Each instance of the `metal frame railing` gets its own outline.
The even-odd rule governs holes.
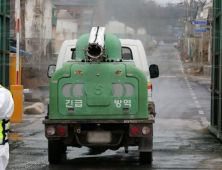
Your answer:
[[[10,53],[9,49],[10,43],[10,5],[10,0],[0,0],[0,84],[6,87],[9,87],[10,83],[9,82],[9,75],[10,57]]]
[[[222,48],[222,32],[221,34],[222,28],[222,16],[221,12],[222,6],[221,0],[214,0],[213,3],[213,44],[212,67],[212,82],[211,103],[211,125],[209,129],[219,138],[222,140],[222,90],[222,52],[221,54]]]

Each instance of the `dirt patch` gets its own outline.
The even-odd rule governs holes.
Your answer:
[[[28,67],[23,67],[22,70],[22,83],[24,87],[24,89],[29,89],[38,90],[38,86],[50,85],[49,84],[50,79],[47,76],[47,68],[39,70],[38,68],[34,69],[36,68]]]
[[[184,61],[187,62],[191,62],[190,56],[186,54],[185,56],[184,54]]]
[[[186,74],[198,76],[199,75],[204,75],[204,71],[203,66],[186,66],[188,67],[184,67],[184,71]]]

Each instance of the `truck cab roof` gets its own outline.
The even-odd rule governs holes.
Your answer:
[[[147,79],[150,79],[148,65],[144,48],[141,42],[142,41],[137,40],[127,39],[120,39],[121,45],[123,49],[125,48],[126,53],[131,53],[130,55],[133,57],[124,58],[123,56],[123,62],[132,61],[134,62],[136,67],[140,68],[145,74],[147,77]],[[72,61],[72,58],[71,60],[72,53],[71,49],[76,47],[77,39],[73,40],[68,40],[64,41],[60,50],[59,56],[58,57],[56,70],[57,70],[62,67],[63,63],[70,61]]]

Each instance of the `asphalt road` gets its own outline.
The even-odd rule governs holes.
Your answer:
[[[188,76],[183,73],[183,68],[177,50],[170,45],[158,47],[156,52],[148,58],[150,64],[158,64],[160,71],[160,77],[152,80],[153,88],[153,99],[156,105],[156,122],[154,126],[154,140],[153,161],[153,165],[139,165],[139,155],[136,147],[131,147],[127,155],[122,148],[116,151],[107,151],[103,153],[93,153],[87,147],[79,148],[73,148],[69,147],[67,151],[67,156],[61,165],[49,165],[47,158],[47,141],[44,136],[44,128],[41,123],[42,117],[24,127],[12,125],[14,129],[14,142],[12,142],[10,149],[10,162],[7,170],[17,170],[34,170],[38,169],[43,170],[68,170],[73,169],[84,170],[99,169],[104,170],[133,169],[137,170],[150,169],[218,169],[222,167],[222,143],[214,136],[209,132],[208,128],[210,116],[210,92],[203,86],[195,82]]]

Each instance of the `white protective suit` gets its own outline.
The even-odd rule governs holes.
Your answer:
[[[12,96],[8,90],[4,88],[0,88],[0,120],[6,119],[10,119],[13,113],[14,109],[14,102]],[[9,159],[9,144],[7,143],[4,145],[0,145],[0,170],[5,170],[7,166]]]

